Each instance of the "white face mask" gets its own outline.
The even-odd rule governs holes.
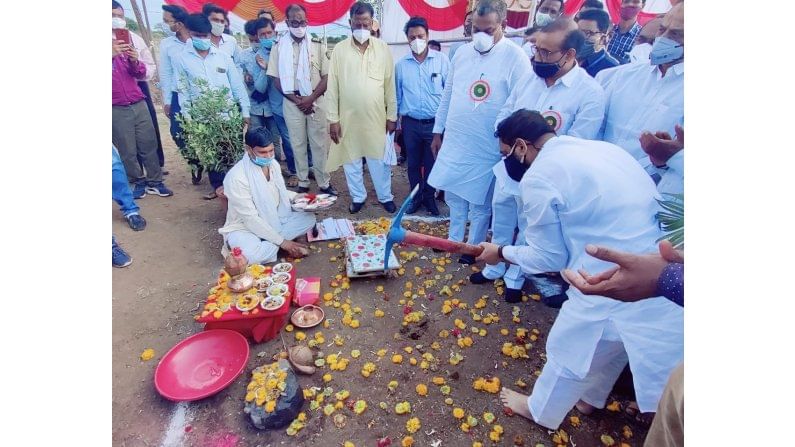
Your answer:
[[[354,38],[361,44],[362,44],[368,41],[371,36],[371,34],[370,30],[364,29],[357,29],[352,32]]]
[[[299,39],[305,37],[306,33],[306,27],[299,27],[297,28],[289,27],[289,30],[292,35]]]
[[[556,18],[549,14],[540,12],[537,12],[535,16],[535,25],[542,27],[545,26],[553,21]]]
[[[652,45],[647,43],[635,45],[629,53],[630,62],[634,63],[635,62],[648,63],[650,60],[650,54],[652,49]]]
[[[413,40],[410,44],[410,48],[413,53],[418,55],[423,53],[427,46],[427,42],[423,39],[417,39]]]
[[[529,58],[533,58],[535,54],[535,46],[529,42],[527,42],[523,44],[522,48]]]
[[[211,22],[211,33],[215,36],[217,37],[222,35],[225,28],[225,27],[224,23]]]
[[[117,17],[113,17],[112,26],[113,29],[122,29],[126,28],[127,25],[125,19]]]
[[[473,35],[473,43],[475,50],[484,53],[490,50],[494,45],[494,37],[482,32],[478,32]]]

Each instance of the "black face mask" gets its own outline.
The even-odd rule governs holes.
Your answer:
[[[510,178],[519,183],[530,166],[523,163],[517,159],[514,155],[515,147],[516,142],[514,146],[504,160],[506,170]]]
[[[546,79],[553,77],[560,71],[562,67],[559,64],[565,56],[565,53],[558,61],[554,62],[539,62],[534,59],[536,58],[531,58],[531,64],[534,71],[539,77]]]

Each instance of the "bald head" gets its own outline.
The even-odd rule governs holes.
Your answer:
[[[646,43],[653,44],[662,23],[662,16],[653,19],[646,23],[642,28],[635,40],[635,44],[638,45]]]
[[[659,29],[657,37],[666,37],[680,44],[684,44],[684,5],[682,1],[672,7],[663,18],[662,23]]]

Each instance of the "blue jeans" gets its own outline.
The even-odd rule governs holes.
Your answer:
[[[291,173],[295,173],[296,169],[293,151],[290,141],[288,129],[284,117],[274,113],[273,116],[282,139],[282,148],[287,160],[288,169]]]
[[[117,150],[113,146],[112,179],[112,198],[120,205],[121,210],[125,217],[138,213],[139,209],[134,200],[133,195],[127,180],[127,175],[123,163]]]

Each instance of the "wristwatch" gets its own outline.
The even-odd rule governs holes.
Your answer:
[[[503,254],[503,250],[504,246],[500,245],[498,248],[498,255],[499,259],[504,260]]]

